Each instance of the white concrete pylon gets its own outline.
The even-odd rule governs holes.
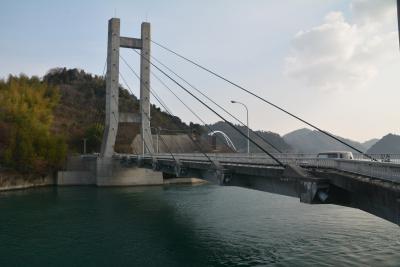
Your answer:
[[[141,49],[140,72],[140,113],[141,135],[143,142],[143,153],[154,153],[153,140],[152,142],[150,123],[150,63],[150,48],[151,42],[150,23],[143,22],[141,26],[141,39],[120,36],[120,18],[111,18],[108,23],[108,36],[107,59],[106,92],[105,125],[101,150],[101,157],[108,158],[114,156],[114,147],[118,130],[119,116],[118,104],[119,100],[119,48]],[[122,116],[122,120],[128,116]]]
[[[118,128],[119,116],[118,108],[119,84],[119,60],[120,38],[120,20],[117,18],[113,18],[109,20],[108,27],[108,36],[107,59],[106,89],[106,97],[105,120],[105,126],[101,150],[101,157],[111,157],[114,153],[114,147]]]

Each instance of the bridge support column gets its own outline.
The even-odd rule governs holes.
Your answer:
[[[120,38],[120,20],[117,18],[111,18],[108,23],[108,36],[107,59],[106,91],[105,125],[101,150],[101,157],[111,157],[114,153],[114,147],[118,128],[119,116],[118,108],[119,84],[119,60]]]
[[[154,154],[154,150],[152,137],[150,125],[150,86],[150,48],[151,42],[150,23],[144,21],[141,25],[141,37],[142,43],[140,63],[140,77],[141,81],[140,86],[140,101],[141,123],[141,133],[143,145],[143,154],[148,153]]]
[[[151,43],[150,23],[144,22],[141,26],[141,39],[125,37],[120,37],[120,20],[116,18],[109,19],[108,28],[107,66],[106,85],[106,98],[105,121],[105,126],[101,151],[101,157],[106,158],[113,156],[119,120],[118,100],[119,94],[119,51],[120,47],[141,50],[140,67],[140,114],[141,134],[143,145],[143,153],[154,153],[153,141],[152,138],[150,124],[150,50]]]
[[[142,23],[141,28],[141,39],[120,36],[120,19],[116,18],[111,18],[108,23],[107,69],[106,82],[106,93],[105,126],[100,157],[97,158],[95,176],[97,185],[136,185],[159,184],[163,183],[162,173],[124,166],[120,161],[114,157],[114,149],[118,128],[118,122],[136,122],[141,124],[141,135],[143,142],[143,153],[154,153],[152,138],[150,128],[150,27],[150,23]],[[119,101],[119,53],[120,47],[141,50],[140,69],[140,120],[130,114],[119,113],[118,105]]]

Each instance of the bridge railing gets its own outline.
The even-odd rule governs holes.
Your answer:
[[[249,154],[245,153],[208,153],[207,155],[213,158],[238,158],[245,159],[243,158],[260,159],[267,159],[270,157],[263,153],[253,153]],[[282,159],[314,159],[318,157],[316,153],[279,153],[273,154],[275,158]],[[387,162],[400,164],[400,154],[367,154],[378,162]],[[204,154],[198,153],[183,153],[179,154],[174,152],[174,156],[182,156],[186,157],[189,156],[195,158],[205,158]],[[363,154],[353,153],[354,159],[355,160],[373,161],[371,159]],[[171,155],[167,153],[156,154],[157,158],[158,157],[168,158],[167,157],[171,158]]]
[[[366,176],[374,178],[388,180],[396,182],[400,182],[400,164],[396,163],[366,160],[362,160],[332,159],[308,158],[301,159],[288,159],[283,161],[288,164],[295,164],[304,167],[309,167],[325,169],[333,169]]]
[[[400,182],[400,156],[398,160],[396,157],[400,155],[390,155],[390,163],[385,157],[380,154],[375,157],[378,161],[373,161],[357,155],[356,159],[351,160],[339,159],[333,159],[317,158],[315,154],[276,154],[280,161],[281,161],[285,164],[294,164],[299,166],[326,169],[333,169],[366,176],[393,181]],[[174,154],[174,158],[184,161],[195,161],[208,162],[209,158],[214,161],[217,161],[221,163],[253,165],[265,165],[276,166],[277,164],[268,156],[264,154],[226,153],[208,153],[206,158],[205,154],[195,153],[186,153],[184,154]],[[172,156],[169,154],[158,154],[155,156],[159,159],[167,159],[172,160]]]
[[[377,161],[382,162],[386,162],[400,164],[400,154],[367,154],[371,157]],[[362,154],[353,153],[354,159],[359,160],[364,160],[371,161],[371,159]]]
[[[384,162],[363,161],[353,160],[337,160],[335,164],[336,165],[336,169],[353,173],[358,174],[364,175],[380,179],[388,180],[396,182],[400,182],[400,164]]]
[[[210,158],[213,161],[234,163],[251,164],[258,164],[273,165],[277,165],[275,161],[269,157],[264,154],[252,154],[250,155],[238,153],[207,153],[207,157],[203,154],[197,153],[184,153],[180,154],[174,154],[174,158],[181,160],[194,161],[201,161],[208,162]],[[157,154],[157,159],[172,159],[172,156],[169,154],[163,153],[165,154]]]

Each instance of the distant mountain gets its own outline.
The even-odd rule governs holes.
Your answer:
[[[379,141],[380,140],[376,138],[372,138],[374,139],[371,139],[362,143],[361,143],[363,147],[365,147],[366,150],[370,149],[371,147]]]
[[[225,122],[220,121],[214,124],[208,125],[213,131],[218,130],[224,132],[232,141],[239,152],[247,152],[247,139],[234,129]],[[279,134],[271,132],[261,131],[254,131],[259,135],[269,142],[275,147],[284,152],[289,152],[293,151],[291,147],[287,144]],[[258,143],[263,148],[271,152],[277,152],[270,145],[266,144],[263,140],[252,133],[250,133],[250,138]],[[263,152],[255,145],[250,142],[250,151],[254,153]],[[247,127],[243,126],[236,125],[237,128],[242,132],[247,135]],[[223,142],[221,138],[217,139],[217,143],[222,144]]]
[[[380,153],[387,154],[400,154],[400,135],[389,134],[385,136],[384,136],[369,149],[368,149],[367,153],[374,154],[382,154]]]
[[[346,146],[316,130],[312,130],[304,128],[289,133],[283,136],[284,141],[292,147],[296,152],[303,153],[310,153],[312,154],[322,152],[320,151],[342,150],[356,152]],[[337,136],[336,137],[345,142],[358,149],[362,151],[366,151],[367,150],[366,146],[359,142]]]

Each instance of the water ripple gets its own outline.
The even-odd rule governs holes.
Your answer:
[[[48,188],[0,193],[0,266],[138,266],[400,266],[400,232],[397,226],[358,210],[331,205],[305,205],[296,199],[239,188],[207,185],[194,187],[184,186],[125,188],[106,188],[84,187]]]

